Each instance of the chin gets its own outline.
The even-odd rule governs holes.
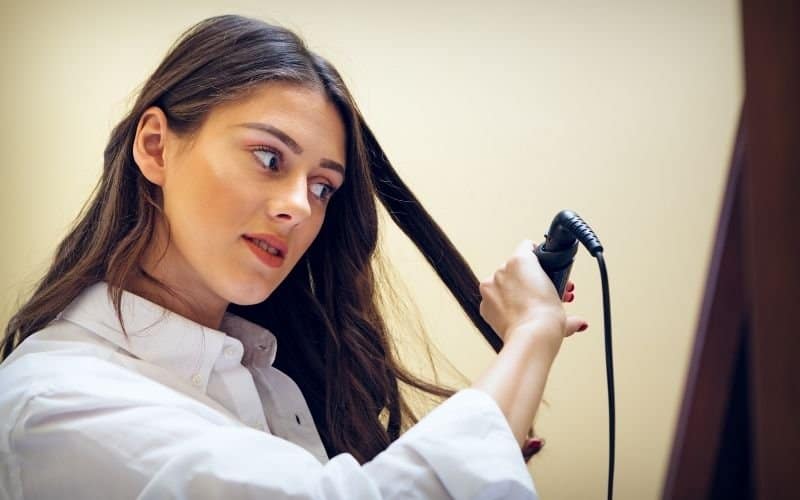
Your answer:
[[[244,306],[257,304],[262,302],[268,298],[277,287],[278,284],[270,283],[262,279],[250,281],[246,283],[239,283],[231,284],[226,298],[228,302],[238,305]]]

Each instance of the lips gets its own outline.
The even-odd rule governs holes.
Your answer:
[[[273,235],[261,234],[246,234],[241,236],[250,250],[261,262],[270,267],[275,268],[280,267],[284,261],[287,250],[286,244],[281,240]]]
[[[262,233],[256,234],[243,234],[244,238],[257,243],[265,244],[270,247],[278,251],[278,256],[285,257],[287,250],[287,246],[285,242],[276,236]]]

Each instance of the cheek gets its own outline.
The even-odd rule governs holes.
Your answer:
[[[215,164],[203,158],[193,158],[190,163],[184,164],[178,174],[171,180],[175,182],[165,187],[165,211],[175,234],[181,240],[187,240],[209,244],[225,239],[225,231],[234,234],[241,224],[248,198],[247,183],[238,178],[235,170],[225,165]]]
[[[300,231],[296,231],[295,239],[298,251],[296,251],[297,259],[306,252],[318,235],[324,221],[324,214],[320,214],[318,215],[314,215],[305,221]]]

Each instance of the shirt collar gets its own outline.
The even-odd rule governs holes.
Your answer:
[[[127,336],[123,333],[110,296],[110,288],[107,282],[101,281],[88,287],[61,312],[58,317],[80,325],[120,347],[138,358],[167,369],[205,392],[209,377],[217,360],[224,350],[234,355],[237,363],[241,362],[245,366],[263,367],[273,364],[276,355],[277,340],[269,330],[229,312],[225,313],[219,330],[206,327],[126,290],[122,290],[121,311]]]

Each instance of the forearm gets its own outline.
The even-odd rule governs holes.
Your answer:
[[[558,346],[544,340],[541,336],[531,335],[530,331],[538,326],[529,326],[527,331],[510,332],[506,336],[507,342],[485,372],[473,383],[473,387],[484,391],[493,397],[506,417],[517,441],[522,446],[540,403],[550,368],[558,350]]]

